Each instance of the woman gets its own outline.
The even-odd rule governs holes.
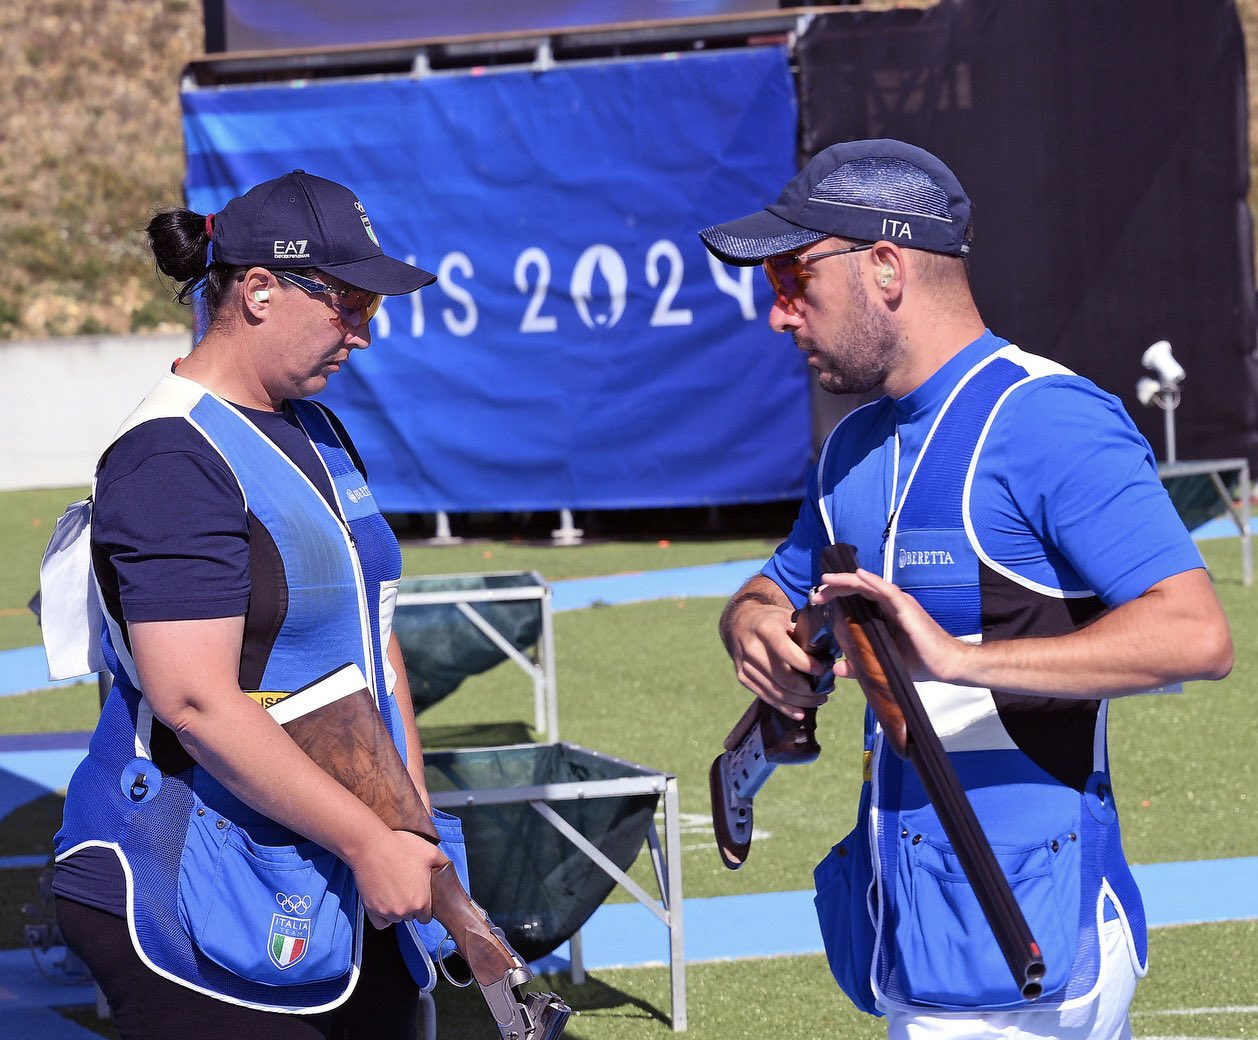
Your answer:
[[[105,657],[116,678],[85,760],[69,785],[54,882],[59,927],[103,988],[122,1038],[257,1036],[295,1038],[368,1035],[413,1040],[417,1026],[417,988],[406,971],[392,924],[430,917],[429,873],[447,860],[437,847],[410,833],[393,831],[307,757],[247,691],[293,691],[348,663],[358,665],[426,803],[421,750],[391,613],[401,568],[401,550],[370,495],[361,463],[335,416],[309,401],[356,350],[370,345],[370,320],[384,296],[413,292],[436,278],[384,254],[359,199],[336,183],[297,170],[236,197],[215,217],[178,209],[157,213],[147,229],[158,269],[179,283],[182,303],[200,291],[209,325],[202,339],[131,415],[98,464],[92,511],[92,561],[106,615]]]

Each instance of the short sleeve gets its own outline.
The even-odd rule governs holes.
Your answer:
[[[1078,376],[1053,376],[1037,381],[1013,396],[994,422],[983,460],[985,472],[997,474],[1024,526],[1053,553],[1049,564],[1071,571],[1111,607],[1135,598],[1166,577],[1204,566],[1200,555],[1159,479],[1153,453],[1118,399]],[[1004,524],[999,515],[978,526],[987,552],[1016,570],[1031,554],[1026,546],[1018,546],[1013,523]]]
[[[814,562],[820,549],[830,542],[819,510],[815,467],[809,474],[806,492],[797,518],[787,539],[778,547],[760,572],[779,586],[796,609],[803,606],[816,579]]]
[[[228,466],[197,432],[181,419],[161,419],[148,422],[125,435],[110,449],[98,472],[93,509],[93,552],[98,568],[105,558],[116,576],[116,592],[126,622],[194,620],[245,615],[250,595],[248,525],[243,496]]]

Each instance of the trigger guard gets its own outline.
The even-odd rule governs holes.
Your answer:
[[[457,946],[451,936],[447,934],[438,945],[436,962],[442,974],[450,984],[458,988],[468,988],[474,980],[470,967],[466,978],[461,980],[452,975],[446,963],[450,953],[457,952]],[[445,949],[449,943],[450,950]]]

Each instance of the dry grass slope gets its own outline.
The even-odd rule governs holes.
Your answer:
[[[178,85],[182,65],[204,48],[199,0],[6,0],[0,7],[0,92],[6,100],[0,112],[0,249],[5,275],[0,281],[0,336],[28,338],[177,327],[184,319],[159,291],[141,233],[152,205],[180,201],[183,167]]]
[[[0,5],[0,270],[0,339],[174,330],[187,324],[187,315],[159,285],[145,250],[142,229],[153,206],[180,201],[183,167],[178,85],[182,65],[203,50],[200,0],[5,0]],[[1258,69],[1258,0],[1237,0],[1246,36],[1251,82]],[[1250,98],[1251,166],[1254,170],[1255,102]],[[1251,183],[1251,210],[1258,212],[1258,189]]]

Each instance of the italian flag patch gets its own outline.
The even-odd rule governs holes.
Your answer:
[[[299,962],[306,953],[310,936],[310,920],[276,914],[273,919],[269,940],[269,957],[278,968],[285,969]]]

